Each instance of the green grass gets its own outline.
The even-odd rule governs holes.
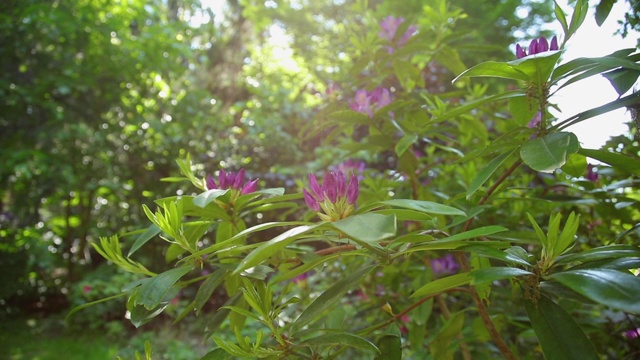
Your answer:
[[[64,359],[71,360],[116,359],[118,352],[118,345],[110,343],[98,334],[72,334],[67,332],[62,321],[55,319],[33,319],[33,318],[7,320],[0,322],[0,358],[10,360],[53,360]]]
[[[210,346],[204,343],[201,332],[196,335],[182,328],[171,325],[171,322],[155,328],[149,327],[134,330],[126,328],[117,322],[102,324],[99,330],[81,329],[77,323],[71,329],[63,320],[62,315],[52,315],[46,318],[25,317],[6,320],[0,320],[0,360],[94,360],[117,359],[119,355],[123,359],[133,359],[136,351],[144,355],[144,341],[149,340],[152,346],[154,360],[187,360],[198,359],[210,350]]]

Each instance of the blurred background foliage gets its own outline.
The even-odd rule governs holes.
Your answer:
[[[80,0],[76,1],[2,0],[0,6],[0,276],[0,320],[24,316],[41,318],[69,310],[70,306],[116,294],[130,279],[105,263],[88,244],[119,229],[134,230],[147,226],[141,204],[151,205],[155,198],[193,190],[160,179],[178,174],[174,159],[191,152],[201,176],[219,170],[245,168],[250,178],[260,178],[260,187],[285,186],[290,193],[298,191],[297,181],[311,171],[325,169],[357,154],[358,128],[348,137],[335,136],[324,123],[328,112],[347,108],[355,93],[368,78],[373,48],[366,44],[377,36],[377,23],[387,15],[401,16],[421,28],[420,36],[442,36],[436,40],[440,56],[407,59],[420,73],[425,86],[416,85],[426,98],[434,94],[453,103],[484,95],[486,87],[453,87],[450,82],[457,73],[480,60],[512,60],[514,41],[540,35],[540,26],[551,19],[553,1],[484,0],[446,3],[449,18],[433,12],[445,1],[224,0]],[[427,199],[462,193],[478,169],[471,162],[463,166],[448,161],[446,146],[466,150],[490,139],[489,132],[513,125],[499,123],[508,113],[505,107],[487,107],[466,120],[474,130],[458,131],[460,122],[448,123],[458,139],[438,139],[439,151],[428,144],[415,148],[412,168],[419,168],[423,176],[401,185],[397,180],[403,166],[390,148],[362,155],[369,169],[386,176],[366,179],[369,196],[386,198],[393,192],[410,198],[415,191],[429,192],[418,197]],[[625,195],[603,185],[625,179],[623,175],[602,171],[599,186],[587,181],[567,185],[567,179],[527,172],[493,216],[497,217],[541,209],[544,214],[554,206],[544,201],[528,204],[509,200],[526,190],[540,196],[565,196],[568,202],[574,191],[600,207],[590,207],[592,216],[581,219],[602,234],[616,234],[632,225],[634,213],[605,199]],[[131,329],[123,319],[122,301],[89,309],[75,329],[89,327],[116,336]],[[165,267],[162,246],[137,255],[151,269]],[[610,140],[612,148],[637,148],[637,144],[625,136]],[[615,212],[617,224],[602,223],[602,216]],[[457,49],[458,60],[446,59],[446,47]],[[400,85],[381,75],[378,82],[389,87]],[[492,82],[493,92],[506,89],[504,83]],[[630,16],[625,26],[638,26]],[[513,223],[528,226],[521,217]]]

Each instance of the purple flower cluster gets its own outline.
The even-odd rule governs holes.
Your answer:
[[[640,338],[640,328],[634,328],[636,329],[631,329],[624,332],[623,336],[628,339],[633,339]]]
[[[455,260],[452,254],[448,254],[440,258],[432,259],[431,264],[432,270],[435,275],[450,275],[455,273],[459,270],[460,266]]]
[[[364,178],[364,174],[366,166],[366,162],[352,159],[348,159],[334,167],[333,170],[342,172],[346,174],[355,173],[359,181],[362,181]]]
[[[310,191],[303,189],[303,195],[306,203],[323,221],[336,221],[347,217],[355,210],[355,203],[359,195],[359,182],[356,176],[352,173],[348,182],[344,172],[338,171],[330,171],[325,176],[321,187],[313,173],[309,175],[309,185]]]
[[[530,44],[528,50],[528,54],[518,43],[516,46],[516,55],[517,59],[520,59],[530,55],[534,55],[542,52],[559,50],[558,41],[555,35],[551,40],[550,44],[543,36],[538,39],[532,40]]]
[[[388,16],[380,22],[380,26],[382,30],[378,33],[381,38],[393,43],[395,39],[397,31],[400,26],[405,20],[403,17],[397,18],[393,16]],[[417,31],[417,27],[411,24],[400,38],[397,43],[397,47],[403,46]],[[388,45],[387,50],[390,54],[394,52],[394,48],[389,46]]]
[[[251,193],[257,191],[258,179],[257,179],[244,183],[245,171],[246,170],[242,169],[236,173],[232,172],[225,172],[224,170],[220,170],[217,184],[213,177],[209,175],[206,180],[206,188],[209,190],[216,189],[220,189],[224,190],[229,189],[239,191],[242,195]]]
[[[374,112],[383,107],[388,105],[392,102],[391,95],[388,89],[379,87],[376,87],[371,93],[364,89],[361,89],[356,92],[354,99],[350,104],[351,109],[358,112],[366,114],[371,118],[373,118]]]

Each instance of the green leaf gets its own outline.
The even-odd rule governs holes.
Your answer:
[[[579,262],[583,263],[608,259],[614,259],[628,257],[640,257],[640,248],[629,245],[611,245],[596,248],[569,255],[562,256],[557,258],[555,264],[560,265],[569,264],[573,262]]]
[[[539,86],[545,86],[551,75],[561,55],[561,51],[549,51],[532,55],[519,59],[508,62],[509,66],[513,67],[517,71],[526,75],[529,81]]]
[[[152,309],[148,309],[143,306],[139,304],[133,304],[130,299],[127,305],[127,309],[130,314],[130,321],[136,328],[150,321],[156,317],[164,311],[169,304],[169,302],[166,302]]]
[[[467,216],[464,212],[458,209],[448,206],[428,201],[424,201],[405,199],[396,199],[379,202],[379,204],[402,208],[409,209],[430,214],[448,215],[455,216]]]
[[[517,148],[514,148],[502,154],[495,158],[486,165],[483,169],[479,171],[475,178],[472,181],[467,190],[466,196],[467,200],[490,178],[493,174],[505,161],[510,155],[514,153]]]
[[[520,151],[521,159],[532,169],[540,172],[551,173],[565,164],[567,160],[567,156],[579,150],[579,143],[575,134],[567,132],[550,133],[542,137],[531,140],[523,145]]]
[[[530,213],[527,213],[527,216],[534,229],[539,240],[542,245],[543,249],[548,249],[550,245],[549,244],[547,237],[542,230],[533,217]]]
[[[468,284],[472,279],[468,273],[462,273],[435,280],[426,284],[421,287],[414,292],[409,298],[424,297],[436,294],[441,293],[453,288],[464,285]]]
[[[442,115],[438,116],[431,121],[435,122],[442,122],[449,119],[468,113],[468,112],[485,104],[495,102],[525,95],[522,90],[516,90],[512,91],[509,91],[479,99],[470,101],[461,106],[458,106]]]
[[[165,182],[177,182],[190,181],[190,179],[185,177],[164,177],[166,178],[161,178],[160,181]]]
[[[433,217],[425,213],[412,210],[404,209],[397,209],[393,208],[391,209],[385,209],[377,210],[373,211],[373,213],[385,215],[392,215],[396,217],[397,221],[419,221],[419,222],[431,220]]]
[[[624,107],[634,106],[640,102],[640,91],[636,91],[636,92],[603,105],[580,113],[557,123],[554,127],[559,130],[563,129],[593,117]]]
[[[223,307],[225,306],[232,306],[237,305],[242,302],[243,298],[241,291],[237,293],[227,300],[223,306],[217,310],[210,320],[207,324],[206,328],[207,336],[208,337],[216,333],[216,332],[220,327],[228,316],[231,310]]]
[[[584,332],[576,322],[572,316],[559,306],[542,294],[535,304],[530,299],[525,299],[525,307],[532,326],[537,336],[546,359],[587,360],[598,360],[599,357],[594,346]]]
[[[616,170],[620,170],[627,173],[640,176],[640,161],[634,158],[605,150],[598,150],[581,148],[578,153],[583,155],[600,161],[613,166]]]
[[[396,232],[396,220],[394,215],[385,215],[373,213],[366,213],[358,215],[351,216],[341,220],[330,223],[333,227],[342,232],[351,238],[367,242],[377,242],[395,236]]]
[[[439,242],[446,241],[456,241],[474,238],[484,236],[486,236],[501,232],[508,231],[508,229],[504,227],[497,225],[491,225],[487,226],[478,228],[468,231],[456,234],[452,236],[438,240]]]
[[[435,55],[435,59],[441,64],[442,64],[448,69],[455,75],[459,74],[468,69],[462,61],[458,52],[455,48],[442,44],[438,51]]]
[[[609,15],[614,4],[617,0],[601,0],[597,6],[596,7],[595,19],[598,26],[601,26]]]
[[[586,58],[582,57],[568,61],[568,62],[558,66],[554,71],[551,82],[556,83],[560,80],[568,76],[593,70],[598,64],[595,60],[601,58]],[[635,48],[624,49],[618,50],[604,57],[612,57],[623,58],[627,57],[635,51]],[[600,69],[598,73],[618,67],[617,65],[613,67]]]
[[[217,199],[219,197],[223,196],[228,193],[228,189],[225,190],[221,189],[211,189],[213,190],[208,190],[200,194],[193,199],[193,204],[199,207],[204,208],[210,203]]]
[[[168,263],[176,259],[181,255],[185,253],[186,251],[183,247],[176,243],[171,243],[167,249],[165,253],[165,262]]]
[[[156,308],[161,302],[168,291],[181,277],[185,275],[194,268],[191,266],[183,266],[178,268],[172,269],[147,279],[145,279],[138,290],[138,297],[134,304],[140,304],[149,310]]]
[[[232,311],[245,317],[253,319],[257,321],[261,320],[259,315],[254,313],[249,310],[242,307],[234,306],[225,306],[224,308],[228,309]],[[245,299],[246,301],[246,296]]]
[[[623,95],[629,90],[630,90],[637,81],[640,75],[640,71],[635,69],[618,69],[602,74],[602,75],[610,81],[611,85],[612,85],[619,96]]]
[[[290,270],[285,272],[281,272],[270,279],[270,283],[273,284],[287,280],[291,279],[315,268],[319,265],[332,259],[340,257],[353,256],[360,256],[359,252],[350,252],[346,253],[337,253],[326,255],[321,257],[313,258],[313,260],[307,262]]]
[[[194,303],[194,309],[197,315],[204,305],[209,299],[217,287],[220,286],[227,272],[225,269],[219,268],[211,274],[206,279],[199,288],[195,296]]]
[[[461,311],[454,314],[442,327],[436,336],[429,344],[429,349],[433,359],[449,360],[453,360],[456,348],[454,344],[457,340],[457,336],[461,335],[464,322],[464,311]]]
[[[127,256],[128,258],[147,242],[161,232],[160,228],[153,224],[143,232],[136,240],[132,246]]]
[[[569,29],[565,13],[564,12],[558,4],[556,0],[554,0],[555,8],[554,6],[554,11],[556,18],[560,23],[564,31],[566,38]]]
[[[468,69],[454,79],[452,82],[455,82],[461,78],[466,77],[494,77],[527,81],[531,78],[524,73],[516,69],[507,62],[502,62],[488,61],[476,65]]]
[[[494,267],[490,268],[482,269],[475,270],[470,273],[471,279],[472,277],[471,285],[476,285],[484,283],[491,282],[499,280],[510,279],[514,277],[529,275],[533,275],[533,273],[522,269],[509,267]]]
[[[292,327],[298,330],[320,317],[323,313],[326,310],[333,307],[336,303],[340,301],[344,294],[348,291],[356,287],[363,277],[376,267],[376,265],[368,265],[350,274],[336,282],[336,283],[324,292],[309,305],[296,320],[292,325]]]
[[[610,259],[606,259],[586,262],[572,267],[568,270],[587,269],[598,269],[600,268],[618,270],[626,270],[640,268],[640,257],[624,257],[626,258]]]
[[[75,307],[65,316],[65,321],[69,321],[68,320],[72,315],[81,310],[94,305],[108,301],[125,296],[128,294],[124,292],[119,294],[105,298],[101,299],[88,303],[83,304]]]
[[[523,96],[511,98],[509,101],[509,110],[512,115],[514,120],[520,125],[524,126],[528,124],[531,120],[537,113],[539,109],[538,101],[534,98],[530,96],[524,95]]]
[[[572,247],[575,241],[575,236],[579,227],[580,223],[579,219],[580,215],[576,216],[574,212],[572,212],[567,220],[555,246],[553,250],[554,256],[558,256],[565,252]]]
[[[482,244],[475,244],[471,245],[466,245],[455,249],[459,251],[471,252],[491,258],[503,261],[504,262],[517,264],[521,265],[525,267],[531,267],[531,264],[517,256],[511,254],[507,252],[497,249],[493,247]]]
[[[303,345],[312,346],[322,345],[347,346],[362,350],[380,353],[380,350],[371,342],[359,336],[346,332],[338,331],[340,332],[331,332],[323,334],[319,336],[304,340],[299,344]]]
[[[553,91],[555,92],[574,83],[596,75],[603,75],[608,78],[620,96],[630,89],[637,78],[640,70],[640,65],[630,59],[640,57],[640,54],[636,54],[628,58],[621,58],[614,56],[609,56],[594,58],[590,58],[576,59],[581,66],[570,71],[564,77],[573,76],[565,81]],[[559,71],[553,75],[558,76],[563,73]],[[567,68],[563,68],[559,70],[566,71]]]
[[[572,270],[556,273],[549,276],[548,278],[556,281],[569,288],[594,301],[610,307],[616,309],[630,313],[640,314],[640,302],[638,297],[640,293],[640,278],[629,273],[608,269],[586,269],[582,270]]]
[[[233,274],[236,275],[247,269],[256,265],[269,258],[281,250],[300,236],[316,228],[323,224],[317,224],[315,225],[305,225],[296,227],[289,230],[268,241],[263,243],[245,257],[234,271]]]
[[[587,0],[577,0],[569,25],[569,32],[565,39],[565,43],[571,35],[575,33],[585,20],[587,14],[589,9],[589,5]]]
[[[375,357],[375,360],[402,360],[402,345],[401,340],[399,336],[387,334],[382,336],[377,342],[377,346],[381,353]]]
[[[564,166],[561,167],[562,171],[574,177],[580,177],[584,175],[586,171],[587,165],[587,161],[585,156],[580,154],[569,154],[567,161]]]
[[[228,353],[223,349],[222,348],[218,348],[214,350],[209,352],[201,358],[198,360],[228,360],[232,358],[232,355]]]
[[[416,142],[418,138],[418,134],[408,134],[404,136],[403,136],[396,145],[395,147],[395,151],[398,156],[400,156]]]

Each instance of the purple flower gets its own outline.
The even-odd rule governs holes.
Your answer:
[[[316,178],[314,174],[309,174],[309,180],[310,188],[313,193],[314,197],[319,201],[323,201],[324,200],[324,196],[323,191]]]
[[[392,43],[395,41],[396,35],[398,29],[405,20],[403,17],[397,18],[393,16],[388,16],[380,22],[381,31],[379,33],[380,38]],[[417,33],[417,27],[411,24],[397,42],[397,47],[403,46],[411,37]],[[394,47],[391,46],[387,46],[387,50],[390,55],[394,52]]]
[[[303,189],[303,196],[306,204],[315,212],[321,211],[320,210],[320,206],[317,200],[305,189]]]
[[[327,198],[333,203],[337,202],[338,193],[336,173],[331,171],[325,175],[322,186],[323,191]]]
[[[213,176],[207,176],[205,183],[207,190],[219,189],[226,190],[228,189],[233,190],[242,195],[252,193],[257,190],[258,179],[255,179],[244,184],[245,173],[245,169],[240,169],[237,173],[231,172],[226,172],[225,170],[221,169],[218,176],[218,181],[217,184]]]
[[[538,128],[542,120],[542,116],[540,111],[538,111],[535,116],[531,119],[527,126],[529,128]]]
[[[418,30],[416,26],[412,25],[408,27],[406,31],[400,39],[399,38],[398,45],[400,46],[404,45],[410,38],[416,34]]]
[[[241,194],[243,195],[255,192],[257,189],[258,183],[258,179],[254,179],[254,180],[247,182],[241,190]]]
[[[392,100],[391,94],[389,90],[381,87],[377,87],[372,92],[362,89],[357,90],[353,100],[350,104],[352,110],[368,115],[372,119],[374,115],[374,112],[385,106],[391,104]]]
[[[518,43],[516,46],[516,53],[517,59],[523,58],[523,57],[527,56],[525,51]]]
[[[397,18],[393,16],[388,16],[380,22],[380,27],[383,29],[379,33],[380,37],[388,41],[393,41],[398,28],[405,20],[403,17]]]
[[[343,197],[348,194],[347,193],[347,180],[345,175],[341,172],[335,172],[337,180],[337,195]]]
[[[634,328],[636,329],[631,329],[624,332],[623,335],[625,338],[630,339],[640,338],[640,328]]]
[[[371,105],[371,101],[370,97],[368,93],[365,89],[359,89],[356,93],[353,100],[350,105],[353,110],[358,112],[367,114],[371,118],[373,117],[373,113]]]
[[[347,192],[347,202],[352,205],[356,202],[359,195],[359,182],[357,177],[352,172]]]
[[[311,273],[312,272],[305,272],[291,279],[291,282],[296,283],[296,284],[304,282],[310,277]]]
[[[518,43],[516,46],[516,55],[517,59],[523,58],[529,55],[533,55],[544,52],[549,51],[554,51],[559,50],[558,41],[555,35],[551,40],[551,45],[544,36],[537,39],[533,39],[530,43],[528,49],[528,54]]]
[[[551,41],[550,48],[548,48],[552,51],[554,51],[559,50],[558,41],[556,36],[554,36]]]
[[[456,273],[460,267],[458,263],[454,259],[452,254],[448,254],[440,258],[432,259],[431,264],[432,270],[435,275],[448,275]]]
[[[317,213],[320,218],[325,221],[335,221],[346,218],[354,211],[356,202],[359,194],[359,185],[358,178],[352,173],[348,182],[345,173],[338,171],[330,171],[325,175],[322,185],[318,184],[315,175],[309,173],[309,188],[312,190],[303,189],[303,195],[305,202],[310,209]]]
[[[586,179],[594,183],[598,181],[598,173],[594,171],[594,165],[590,164],[588,164],[587,167]]]
[[[364,178],[364,173],[366,166],[366,162],[352,159],[349,159],[339,164],[331,169],[337,172],[342,172],[345,174],[355,173],[359,181],[362,181]]]

